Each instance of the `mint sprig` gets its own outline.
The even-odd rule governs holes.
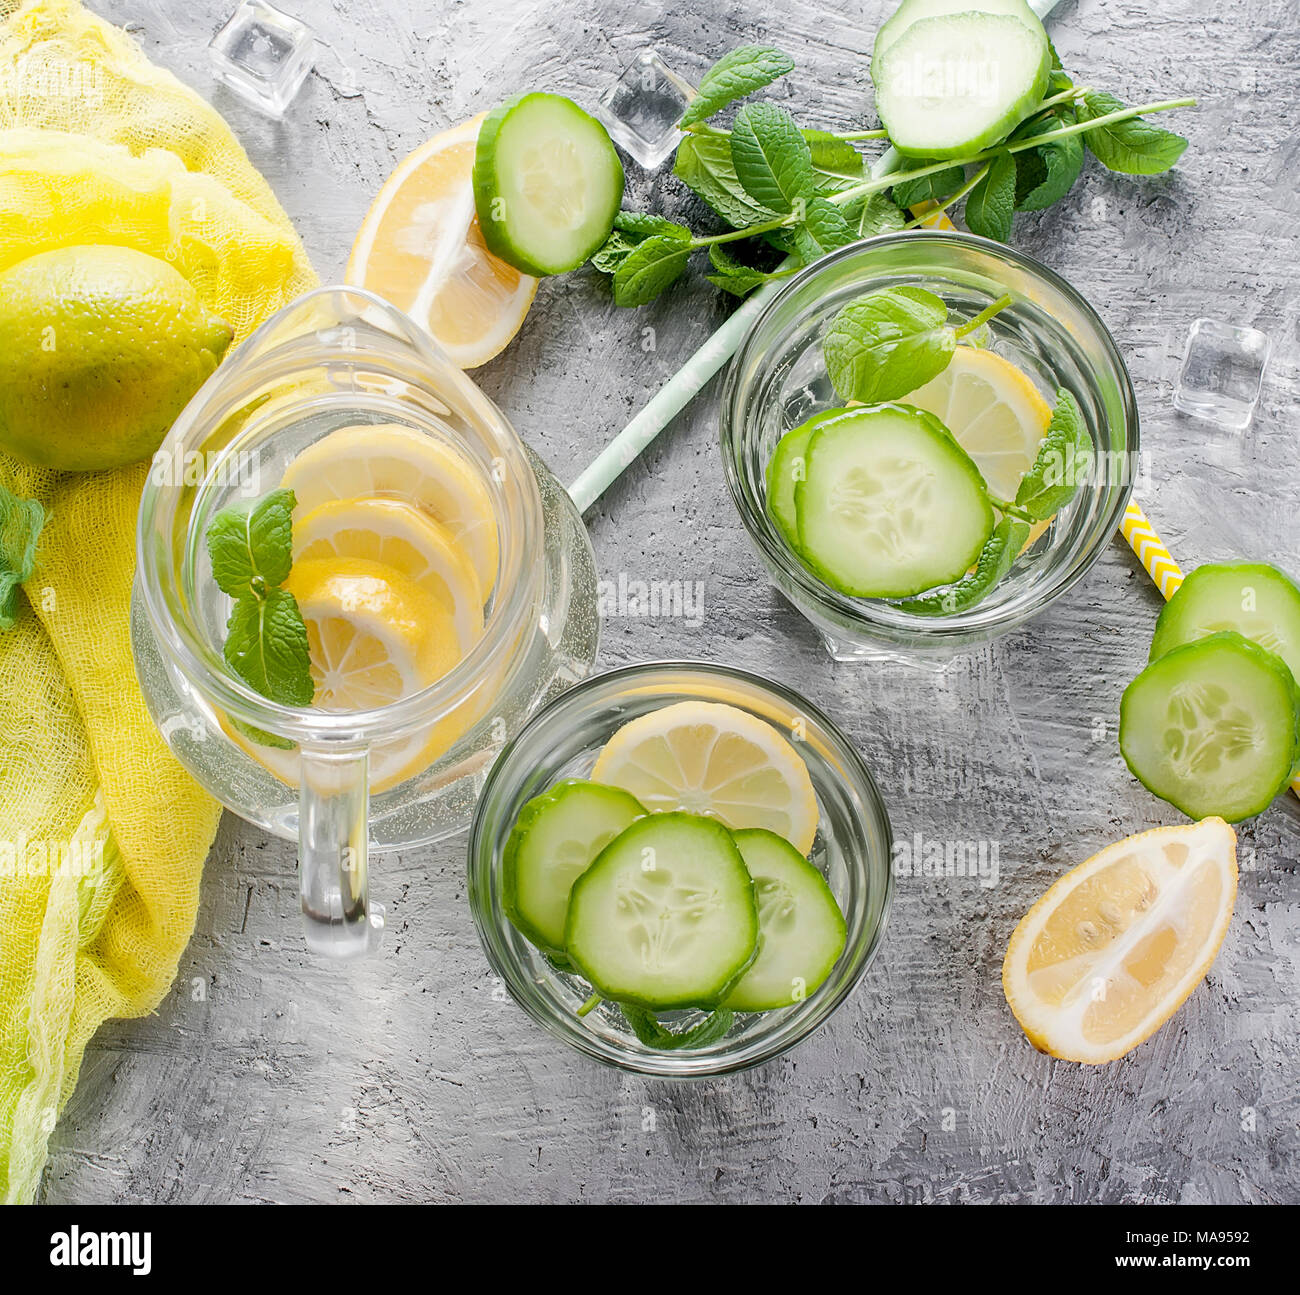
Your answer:
[[[216,513],[205,536],[217,587],[234,600],[223,648],[224,659],[236,675],[261,695],[286,706],[308,706],[314,697],[307,632],[295,597],[280,587],[292,567],[292,513],[297,501],[292,491],[278,488],[251,506],[233,506]]]
[[[1043,210],[1065,197],[1083,170],[1085,147],[1109,170],[1130,175],[1155,175],[1175,165],[1188,141],[1145,120],[1151,114],[1195,105],[1190,97],[1127,107],[1113,96],[1075,84],[1056,59],[1047,89],[1035,111],[1002,142],[966,157],[937,160],[911,158],[906,169],[873,179],[857,143],[888,139],[880,128],[844,133],[799,126],[786,110],[766,101],[741,106],[729,130],[715,123],[720,111],[793,70],[793,60],[772,46],[749,44],[727,54],[708,71],[678,124],[686,135],[678,147],[673,173],[733,231],[701,237],[681,223],[625,212],[591,262],[596,269],[613,276],[615,303],[634,307],[654,299],[684,273],[693,253],[709,248],[715,285],[738,297],[799,268],[855,238],[902,230],[963,203],[970,230],[998,241],[1010,240],[1015,212]],[[729,268],[720,269],[712,247],[721,242],[744,241],[745,260],[729,255]],[[770,247],[788,258],[773,270]],[[644,250],[625,268],[635,252],[651,239],[666,239]],[[922,204],[926,208],[909,220],[905,212]]]
[[[1077,111],[1079,123],[1092,126],[1086,136],[1087,147],[1108,170],[1125,174],[1142,176],[1163,173],[1174,165],[1188,146],[1188,141],[1183,137],[1150,124],[1139,115],[1127,113],[1122,103],[1112,95],[1097,91],[1083,92]]]
[[[1060,387],[1048,429],[1039,445],[1035,462],[1021,480],[1014,503],[1034,520],[1044,520],[1052,516],[1074,496],[1091,468],[1094,455],[1094,445],[1084,417],[1073,394]]]
[[[794,63],[790,57],[774,47],[758,45],[744,45],[726,54],[706,72],[700,83],[697,96],[687,108],[680,121],[682,129],[706,120],[735,100],[766,86],[793,69]]]
[[[222,592],[237,600],[248,594],[280,585],[288,576],[292,559],[292,511],[296,501],[291,490],[277,488],[250,507],[234,506],[218,512],[210,525],[206,537],[215,581]]]
[[[734,1021],[734,1013],[728,1008],[717,1008],[695,1025],[679,1034],[662,1026],[655,1015],[647,1010],[630,1004],[619,1003],[619,1009],[642,1044],[656,1050],[675,1050],[706,1047],[724,1038]]]
[[[841,399],[872,403],[898,399],[924,385],[945,370],[958,343],[1012,303],[1010,294],[999,298],[974,317],[957,326],[949,325],[947,304],[936,294],[913,285],[899,285],[854,299],[836,314],[823,340],[823,353],[831,383]]]

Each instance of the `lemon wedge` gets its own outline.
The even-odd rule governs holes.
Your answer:
[[[1052,410],[1031,380],[1016,366],[995,352],[967,347],[957,347],[947,368],[932,380],[900,400],[938,416],[977,465],[991,491],[1002,499],[1013,500],[1021,479],[1032,465],[1050,422]]]
[[[293,555],[296,562],[352,558],[378,563],[409,579],[436,598],[450,612],[460,653],[466,654],[483,633],[483,595],[476,573],[447,530],[412,504],[399,500],[364,497],[324,502],[293,524]]]
[[[307,630],[312,674],[316,687],[314,707],[332,711],[356,711],[389,705],[425,688],[450,670],[460,657],[451,614],[440,602],[409,579],[381,564],[353,558],[295,562],[284,587],[296,597]]]
[[[1182,1004],[1208,972],[1227,932],[1237,889],[1236,836],[1221,818],[1207,818],[1193,825],[1157,828],[1114,843],[1059,879],[1026,914],[1011,937],[1003,965],[1003,985],[1008,1003],[1033,1046],[1060,1059],[1095,1064],[1117,1059],[1151,1036]]]
[[[491,498],[483,477],[464,454],[447,443],[400,424],[341,427],[313,443],[290,462],[280,484],[294,491],[299,515],[304,517],[330,501],[370,496],[406,501],[418,507],[446,529],[454,543],[463,550],[479,582],[484,599],[495,585],[499,553],[497,524]]]
[[[374,291],[426,326],[454,364],[462,368],[478,367],[500,352],[519,331],[535,295],[539,283],[489,252],[477,221],[472,176],[479,129],[485,114],[481,114],[432,138],[401,162],[374,201],[358,233],[346,271],[346,282]]]
[[[779,834],[805,855],[811,849],[819,820],[819,808],[807,767],[790,742],[768,723],[735,706],[686,700],[640,716],[620,728],[603,748],[592,771],[591,780],[627,790],[651,812],[681,810],[711,815],[733,829],[764,828]]]

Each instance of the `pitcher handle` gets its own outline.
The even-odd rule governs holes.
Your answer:
[[[368,955],[378,947],[384,926],[384,908],[370,903],[368,889],[368,750],[363,747],[337,748],[301,746],[300,751],[299,842],[301,903],[306,941],[311,950],[337,959]]]

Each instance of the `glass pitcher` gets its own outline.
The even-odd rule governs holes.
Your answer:
[[[301,897],[308,945],[342,958],[373,950],[382,932],[383,910],[368,898],[368,854],[429,843],[465,829],[493,756],[540,703],[588,674],[598,637],[594,556],[580,517],[571,500],[498,410],[411,320],[375,295],[341,286],[308,293],[263,324],[195,395],[156,455],[141,500],[131,628],[136,669],[150,713],[173,753],[232,812],[274,834],[299,843]],[[480,639],[451,671],[420,692],[369,710],[335,711],[279,705],[254,691],[227,667],[222,651],[231,602],[215,585],[205,537],[216,511],[274,490],[291,459],[334,430],[367,424],[400,426],[452,446],[486,487],[497,522],[500,560]]]

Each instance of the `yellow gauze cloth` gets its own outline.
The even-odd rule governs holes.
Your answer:
[[[86,1043],[103,1020],[148,1014],[163,998],[195,922],[201,866],[215,832],[220,808],[171,757],[147,715],[132,665],[128,623],[137,505],[148,465],[95,474],[58,474],[30,469],[0,452],[0,488],[41,503],[48,515],[14,627],[0,632],[0,1200],[33,1200],[57,1116],[75,1084]],[[304,249],[282,209],[219,115],[169,73],[150,64],[128,36],[68,0],[0,0],[0,270],[25,257],[61,246],[94,243],[124,245],[166,259],[193,283],[203,302],[233,325],[237,342],[271,313],[316,283]],[[0,514],[0,533],[14,519]]]

